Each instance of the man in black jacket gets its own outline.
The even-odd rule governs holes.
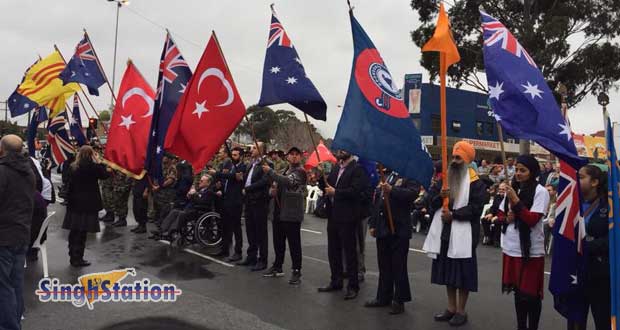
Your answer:
[[[241,160],[243,153],[243,149],[236,147],[231,150],[231,159],[223,162],[220,166],[219,171],[212,170],[208,173],[215,176],[216,180],[221,181],[223,195],[221,201],[221,210],[223,222],[223,255],[229,256],[231,246],[234,234],[234,254],[225,260],[229,262],[235,262],[241,260],[242,256],[243,239],[241,225],[241,217],[243,206],[243,197],[242,192],[244,185],[243,177],[246,170],[246,165]]]
[[[31,168],[29,158],[22,154],[23,141],[17,135],[6,135],[0,141],[0,329],[20,330],[21,317],[24,310],[23,292],[24,268],[26,253],[30,240],[30,229],[33,212],[34,198],[36,189],[35,176]]]
[[[350,153],[340,149],[337,153],[339,163],[331,171],[324,189],[327,200],[326,208],[328,216],[327,232],[328,236],[328,255],[331,273],[331,280],[328,286],[319,288],[318,292],[329,292],[341,290],[343,286],[343,251],[345,256],[348,279],[347,290],[344,299],[348,300],[356,298],[359,290],[359,283],[357,275],[358,269],[358,259],[356,245],[356,231],[361,219],[362,193],[369,184],[369,180],[363,168],[357,164]]]
[[[404,302],[412,301],[408,276],[407,262],[409,247],[409,242],[412,236],[412,227],[410,214],[415,200],[418,194],[418,186],[413,182],[400,176],[396,173],[391,173],[385,183],[381,183],[375,194],[373,213],[369,224],[371,236],[376,237],[377,254],[379,269],[379,280],[376,298],[366,303],[364,307],[379,307],[391,305],[390,314],[400,314],[404,312]],[[389,198],[394,231],[391,229],[385,201],[386,197]]]
[[[264,173],[262,169],[262,164],[266,162],[271,166],[274,165],[264,158],[265,147],[263,142],[258,142],[251,146],[251,159],[247,171],[244,176],[244,187],[242,191],[245,197],[245,208],[246,230],[249,246],[247,250],[247,256],[245,260],[239,263],[239,265],[250,266],[252,271],[261,271],[267,269],[268,255],[268,232],[267,219],[269,207],[269,190],[271,183],[269,179]]]

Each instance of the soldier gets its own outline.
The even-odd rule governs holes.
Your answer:
[[[114,196],[114,202],[113,207],[114,213],[118,216],[118,220],[111,225],[114,227],[123,227],[127,226],[128,202],[129,197],[132,186],[133,181],[130,177],[119,171],[115,171],[115,174],[112,180]]]
[[[161,227],[161,222],[166,216],[171,209],[176,193],[175,186],[177,178],[176,163],[175,156],[166,152],[163,158],[162,165],[163,163],[163,177],[162,182],[154,182],[152,190],[153,190],[153,198],[155,213],[155,221],[158,227]],[[156,235],[150,235],[153,237]]]
[[[270,150],[269,154],[274,166],[274,171],[279,174],[280,174],[287,169],[288,165],[286,161],[282,159],[283,153],[282,151],[275,149],[271,151]]]
[[[101,192],[103,205],[106,211],[104,218],[99,219],[105,223],[110,223],[114,222],[115,218],[114,207],[114,194],[113,177],[109,176],[108,178],[100,180]]]

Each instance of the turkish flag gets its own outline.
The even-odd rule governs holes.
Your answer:
[[[318,153],[320,154],[318,158],[315,150],[307,160],[304,167],[305,169],[309,170],[309,169],[317,167],[319,163],[319,157],[321,162],[325,162],[336,163],[337,159],[334,156],[324,144],[321,140],[317,146]]]
[[[131,61],[129,61],[119,89],[118,95],[109,128],[107,142],[104,157],[110,166],[121,171],[127,175],[139,179],[145,175],[144,165],[154,104],[155,93]]]
[[[195,173],[199,172],[218,150],[244,117],[246,108],[240,97],[214,33],[213,33],[198,64],[194,74],[186,86],[186,90],[179,103],[178,107],[170,124],[165,141],[165,149],[191,163]]]

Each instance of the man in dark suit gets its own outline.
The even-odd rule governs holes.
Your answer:
[[[343,251],[345,256],[348,278],[347,290],[344,299],[348,300],[356,298],[359,290],[359,283],[357,275],[358,269],[358,263],[356,245],[356,231],[361,219],[362,194],[369,181],[364,169],[358,165],[349,152],[338,150],[337,155],[339,162],[332,170],[327,180],[324,190],[327,197],[326,209],[328,216],[328,224],[327,228],[328,238],[328,254],[331,273],[331,282],[325,287],[319,288],[318,292],[329,292],[341,290],[343,286]]]
[[[365,303],[365,307],[382,307],[391,305],[390,315],[400,314],[404,312],[404,302],[411,301],[410,285],[408,280],[407,261],[410,240],[412,236],[412,226],[410,214],[419,192],[419,185],[394,173],[388,176],[386,181],[380,184],[376,190],[373,211],[369,224],[371,236],[376,237],[377,254],[379,269],[379,280],[376,298]],[[390,229],[388,214],[385,201],[389,197],[392,219],[394,226],[394,232]]]
[[[264,143],[258,142],[251,146],[251,159],[248,165],[247,172],[244,176],[243,183],[244,187],[242,191],[245,197],[245,205],[246,233],[249,245],[246,259],[238,264],[251,267],[251,271],[261,271],[267,269],[268,255],[268,232],[267,219],[269,207],[269,190],[271,183],[268,177],[264,173],[262,169],[262,163],[267,162],[273,168],[273,164],[263,157],[265,148]]]
[[[241,160],[243,149],[237,147],[232,149],[231,154],[231,159],[223,162],[220,167],[219,171],[211,170],[210,174],[215,176],[216,180],[221,182],[223,194],[221,204],[221,209],[223,221],[223,250],[222,254],[228,257],[226,260],[230,262],[235,262],[241,260],[243,241],[241,225],[241,215],[243,207],[243,197],[242,192],[244,185],[244,174],[246,171],[246,165]],[[234,234],[234,254],[229,257],[230,250],[232,243]]]

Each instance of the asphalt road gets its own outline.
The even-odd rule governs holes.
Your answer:
[[[42,273],[41,261],[27,264],[25,289],[26,311],[23,326],[24,330],[158,329],[365,329],[450,329],[450,325],[433,322],[433,315],[446,307],[445,288],[430,284],[431,260],[419,251],[425,237],[419,233],[413,236],[409,258],[409,274],[414,300],[406,305],[406,313],[395,316],[388,315],[388,309],[367,309],[362,306],[365,300],[373,298],[377,287],[378,273],[375,242],[368,236],[366,262],[368,271],[357,300],[343,301],[343,292],[331,293],[317,293],[316,288],[329,282],[329,270],[327,254],[326,220],[308,216],[302,226],[303,258],[302,283],[298,287],[287,284],[291,258],[287,255],[284,267],[286,275],[280,278],[266,278],[243,267],[228,265],[210,257],[198,247],[190,247],[190,251],[175,250],[162,243],[147,239],[145,234],[137,235],[128,231],[135,225],[132,217],[128,228],[105,228],[102,224],[102,232],[89,236],[85,258],[93,263],[90,267],[78,269],[70,267],[67,252],[67,231],[60,229],[65,207],[54,205],[49,209],[57,212],[49,229],[48,250],[51,277],[56,277],[63,283],[75,283],[79,275],[131,267],[135,267],[138,275],[134,278],[128,277],[124,282],[147,278],[153,283],[175,283],[183,292],[175,303],[96,303],[93,310],[75,307],[70,303],[42,303],[34,293]],[[461,329],[516,329],[512,295],[501,295],[501,251],[496,248],[480,246],[478,250],[479,276],[479,293],[471,293],[468,305],[469,323]],[[551,295],[546,291],[540,329],[555,329],[566,328],[563,319],[555,312]],[[275,257],[270,246],[270,262]],[[547,259],[546,269],[551,264]]]

